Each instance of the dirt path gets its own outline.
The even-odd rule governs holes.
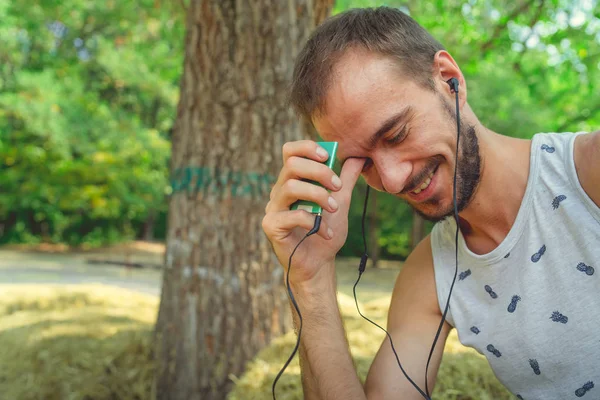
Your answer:
[[[125,288],[159,296],[162,279],[160,268],[163,262],[164,245],[146,242],[132,242],[86,252],[71,252],[53,247],[47,247],[30,249],[16,246],[0,248],[0,284],[88,284],[97,283]],[[399,262],[382,262],[383,269],[367,268],[358,287],[358,298],[363,302],[390,295],[399,269]],[[336,263],[336,270],[338,278],[338,290],[352,298],[352,288],[357,276],[358,258],[340,258]],[[126,262],[154,266],[154,268],[128,268],[111,264],[89,263],[88,260],[101,260],[120,263]]]
[[[90,284],[94,283],[120,287],[140,292],[160,296],[161,274],[159,270],[153,269],[145,269],[127,268],[103,264],[89,264],[86,260],[92,257],[86,254],[59,254],[28,252],[2,249],[0,253],[0,284]]]

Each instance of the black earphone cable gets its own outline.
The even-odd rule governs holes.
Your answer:
[[[429,398],[415,382],[411,379],[402,366],[391,337],[388,331],[361,313],[357,299],[356,288],[365,269],[368,257],[367,250],[367,245],[365,231],[365,219],[367,208],[370,188],[367,184],[362,220],[362,233],[364,248],[364,252],[361,258],[358,277],[353,287],[354,298],[357,310],[361,317],[380,329],[386,334],[399,367],[406,378],[425,399],[430,400]]]
[[[428,370],[433,353],[438,340],[449,309],[449,303],[458,272],[458,247],[459,225],[456,188],[459,146],[460,132],[460,114],[459,107],[458,82],[455,78],[451,78],[455,80],[453,89],[455,93],[456,109],[457,135],[455,159],[455,164],[453,180],[453,194],[454,218],[456,223],[455,240],[455,272],[449,291],[443,314],[434,339],[427,361],[425,375],[425,386],[427,395],[430,396],[428,385]]]
[[[392,338],[386,330],[362,314],[359,308],[356,293],[356,287],[366,267],[366,263],[368,258],[365,231],[365,220],[369,191],[369,185],[367,188],[362,218],[362,229],[364,249],[364,253],[361,259],[359,267],[359,275],[354,285],[353,290],[356,306],[359,313],[364,319],[376,326],[385,332],[389,341],[399,367],[406,378],[415,388],[425,400],[431,400],[428,385],[428,370],[433,353],[438,340],[449,309],[449,303],[454,285],[456,280],[458,268],[458,240],[459,226],[457,201],[456,192],[457,170],[460,132],[460,119],[458,89],[458,82],[454,77],[448,82],[455,94],[456,104],[457,136],[454,173],[453,182],[453,199],[454,217],[456,222],[455,245],[455,272],[453,280],[451,284],[448,296],[442,316],[428,356],[425,374],[425,392],[410,378],[403,368],[400,361],[394,346]]]
[[[300,342],[303,323],[303,318],[290,286],[289,277],[292,263],[292,258],[298,248],[302,243],[305,240],[310,236],[316,233],[320,228],[322,216],[318,214],[315,219],[315,222],[312,229],[300,240],[291,253],[289,258],[288,267],[286,278],[286,285],[289,297],[299,317],[299,324],[296,343],[294,349],[274,380],[272,386],[272,392],[273,400],[276,400],[275,389],[276,391],[276,385],[278,381],[283,374],[285,370],[292,360],[299,349]]]

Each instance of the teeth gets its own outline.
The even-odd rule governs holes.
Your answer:
[[[424,183],[420,186],[420,189],[423,190],[427,188],[431,181],[431,178],[428,177]]]
[[[414,190],[413,193],[418,194],[427,188],[431,182],[431,177],[432,179],[434,172],[433,174],[433,170],[429,175],[427,179],[421,184],[421,186]]]

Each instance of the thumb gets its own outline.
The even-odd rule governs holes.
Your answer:
[[[342,183],[342,187],[339,191],[335,193],[335,197],[339,204],[348,207],[350,202],[352,191],[359,177],[366,160],[365,158],[349,158],[344,163],[341,170],[340,177]]]

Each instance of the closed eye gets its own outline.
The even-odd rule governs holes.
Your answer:
[[[406,126],[406,124],[397,134],[390,138],[386,140],[386,142],[393,145],[393,144],[397,144],[401,142],[406,138],[408,130]]]

